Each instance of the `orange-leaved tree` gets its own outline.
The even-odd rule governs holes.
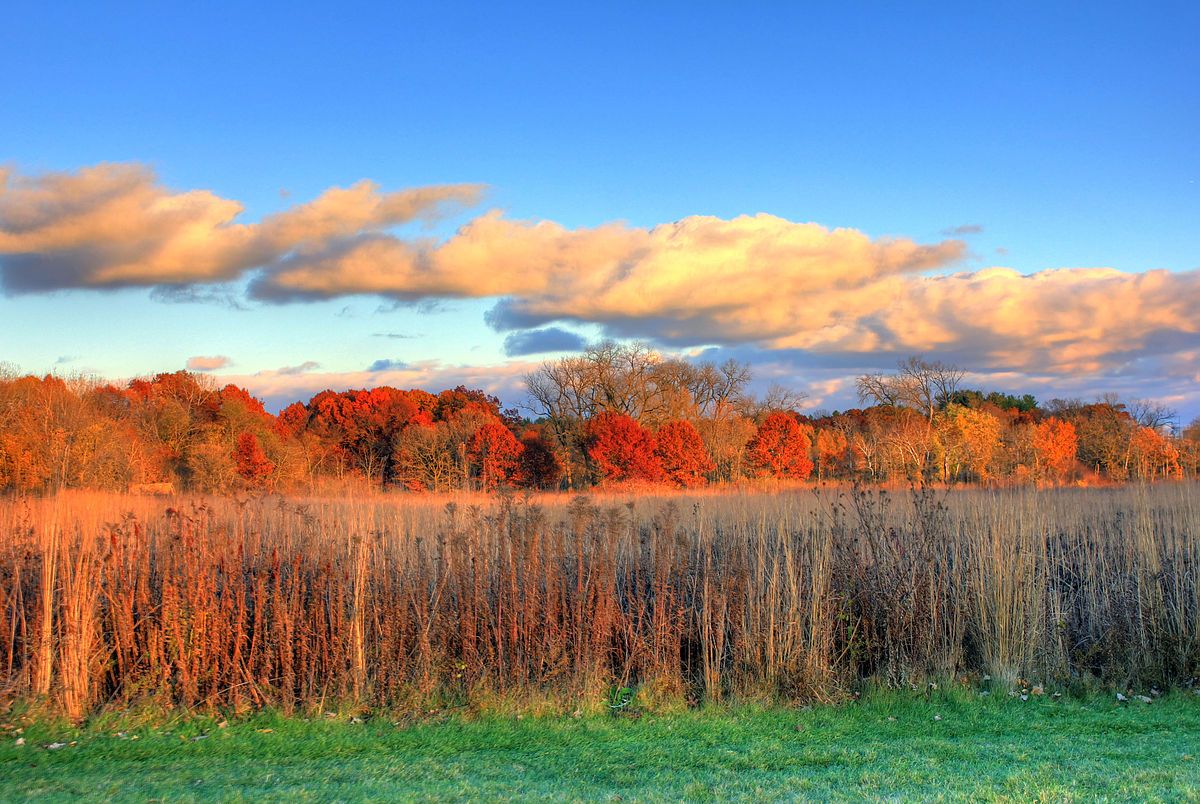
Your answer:
[[[666,422],[657,432],[655,452],[666,478],[677,485],[684,487],[692,487],[702,485],[707,482],[707,475],[714,471],[714,464],[707,451],[699,433],[690,422],[683,420]]]
[[[325,391],[314,397],[307,406],[309,411],[308,427],[329,444],[334,445],[352,466],[370,482],[377,483],[387,480],[392,472],[395,440],[409,427],[432,424],[430,415],[423,405],[425,392],[405,391],[385,386],[367,390],[351,390],[339,393]]]
[[[758,432],[748,448],[748,455],[751,463],[761,475],[779,478],[806,479],[813,471],[813,463],[810,457],[811,441],[805,430],[795,418],[787,413],[777,412],[769,415],[758,428]]]
[[[234,457],[237,473],[250,488],[260,488],[266,485],[276,467],[268,458],[257,436],[253,432],[245,431],[238,435],[234,452]]]
[[[1157,477],[1182,477],[1182,470],[1179,459],[1179,453],[1172,441],[1151,427],[1138,427],[1131,437],[1130,444],[1130,454],[1137,477],[1144,480],[1151,480]]]
[[[823,479],[837,463],[843,459],[849,450],[849,443],[845,433],[838,429],[821,428],[817,431],[816,436],[817,470],[819,479]]]
[[[508,427],[497,419],[486,423],[476,430],[467,446],[467,455],[473,474],[479,478],[484,489],[493,490],[500,486],[513,484],[518,476],[520,468],[520,458],[524,448]]]
[[[653,435],[625,413],[601,412],[587,421],[585,433],[585,440],[587,453],[601,479],[610,482],[643,481],[656,481],[661,478],[662,469],[655,451],[655,440]]]
[[[1072,423],[1054,417],[1050,417],[1032,426],[1031,442],[1034,452],[1037,470],[1039,474],[1059,482],[1063,480],[1075,465],[1078,442],[1075,428]]]

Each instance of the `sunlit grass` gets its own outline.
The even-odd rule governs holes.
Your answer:
[[[908,491],[899,493],[829,490],[699,497],[679,496],[430,499],[384,495],[352,499],[202,498],[155,500],[92,493],[0,502],[0,690],[18,700],[37,700],[76,720],[130,706],[268,708],[298,712],[340,704],[384,710],[533,695],[595,708],[613,688],[635,687],[658,703],[840,701],[865,680],[903,688],[934,678],[990,675],[1011,684],[1083,681],[1121,690],[1184,687],[1200,674],[1200,515],[1194,484],[1100,490]]]

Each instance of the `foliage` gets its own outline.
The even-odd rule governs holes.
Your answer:
[[[954,404],[975,409],[991,406],[1001,410],[1023,413],[1030,413],[1037,410],[1038,406],[1036,398],[1030,394],[1024,394],[1019,396],[997,391],[985,392],[978,390],[965,389],[953,392],[947,400],[947,404]]]
[[[558,488],[563,476],[562,463],[554,451],[553,447],[537,428],[529,428],[521,437],[522,450],[521,455],[520,478],[522,484],[538,489],[548,490]]]
[[[1074,426],[1070,422],[1051,417],[1032,426],[1032,446],[1040,472],[1051,479],[1060,481],[1066,477],[1076,463],[1078,443]]]
[[[265,486],[275,467],[265,453],[257,436],[251,432],[243,432],[238,435],[234,455],[237,473],[250,488],[260,488]]]
[[[599,479],[609,482],[654,482],[662,477],[662,467],[657,456],[655,437],[628,415],[612,412],[603,412],[589,419],[585,430],[587,455],[593,463]]]
[[[681,487],[694,487],[707,483],[707,475],[714,471],[715,467],[696,428],[688,421],[680,420],[668,422],[660,427],[655,437],[655,453],[667,480]]]
[[[987,412],[950,403],[942,412],[940,421],[946,471],[943,478],[960,477],[964,471],[975,479],[983,481],[989,479],[991,466],[1001,445],[1001,422]]]
[[[1182,477],[1179,451],[1169,439],[1153,428],[1141,426],[1135,430],[1130,442],[1130,458],[1135,474],[1139,479],[1150,480],[1160,477]]]
[[[1076,432],[1078,448],[1077,456],[1081,463],[1097,472],[1102,472],[1117,480],[1126,480],[1129,475],[1128,457],[1130,442],[1137,425],[1123,407],[1106,403],[1096,403],[1066,408],[1055,414],[1060,418],[1071,423]]]
[[[231,385],[218,388],[207,375],[176,372],[136,379],[121,387],[92,380],[0,375],[0,491],[43,494],[62,489],[126,490],[149,487],[224,493],[243,487],[298,491],[351,485],[439,492],[513,486],[540,489],[582,489],[598,482],[668,483],[677,486],[737,482],[753,477],[808,478],[814,467],[821,481],[887,483],[923,481],[1002,484],[1172,480],[1200,475],[1200,424],[1174,433],[1175,411],[1153,401],[1105,397],[1093,403],[1053,399],[1042,409],[1031,396],[959,389],[962,369],[918,358],[902,362],[897,374],[860,377],[860,392],[878,405],[809,419],[795,411],[804,395],[776,385],[760,400],[749,393],[750,369],[733,361],[717,365],[664,358],[643,345],[602,344],[546,365],[527,379],[535,422],[523,419],[490,394],[461,386],[440,392],[386,387],[321,392],[274,415],[244,389]],[[239,450],[253,451],[243,433],[253,437],[262,455],[238,461]]]
[[[706,449],[714,464],[716,480],[731,481],[739,479],[745,475],[746,450],[747,446],[754,436],[757,429],[752,419],[740,413],[730,405],[717,406],[713,416],[699,420],[696,425]]]
[[[793,416],[783,413],[772,413],[764,420],[748,449],[748,454],[752,465],[762,474],[770,477],[803,479],[808,477],[814,467],[810,457],[811,441],[809,436]]]
[[[844,432],[840,429],[826,428],[816,430],[816,466],[819,478],[823,478],[845,458],[849,451],[849,442]]]
[[[467,453],[474,475],[479,477],[485,490],[493,490],[501,486],[511,485],[519,476],[521,465],[520,459],[524,446],[501,421],[497,420],[485,423],[475,431],[468,444]]]

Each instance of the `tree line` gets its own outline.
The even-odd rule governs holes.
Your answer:
[[[338,482],[415,491],[515,488],[553,489],[655,484],[688,487],[766,478],[881,483],[913,480],[1007,484],[1145,480],[1193,477],[1200,471],[1200,420],[1177,431],[1172,410],[1152,403],[1108,396],[1093,402],[1055,399],[1041,405],[1035,398],[963,388],[963,369],[914,357],[900,363],[897,371],[858,377],[860,408],[832,413],[802,413],[804,395],[776,385],[761,397],[750,393],[751,367],[733,360],[720,365],[664,357],[641,344],[605,343],[545,364],[524,379],[528,394],[524,410],[504,409],[495,396],[462,386],[436,393],[387,387],[321,393],[272,415],[250,393],[234,385],[219,387],[204,375],[178,371],[116,385],[91,379],[30,376],[0,369],[0,490],[37,494],[63,488],[192,490],[219,493],[250,489],[313,490]]]

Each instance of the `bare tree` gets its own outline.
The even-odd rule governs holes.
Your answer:
[[[748,366],[731,360],[719,367],[709,363],[694,364],[678,359],[666,359],[643,343],[623,344],[607,341],[588,348],[583,354],[545,363],[525,379],[529,397],[527,408],[535,415],[552,421],[585,419],[603,411],[624,413],[644,424],[656,424],[673,418],[694,418],[710,415],[722,404],[731,404],[743,397],[751,375]]]
[[[904,404],[904,389],[894,376],[878,373],[859,376],[856,381],[856,387],[860,402],[891,406],[900,406]]]
[[[694,365],[688,364],[692,372],[689,384],[689,390],[698,416],[705,417],[715,415],[717,409],[731,404],[744,397],[746,388],[752,377],[749,365],[731,358],[719,366],[709,362],[704,362]]]
[[[808,397],[807,393],[783,385],[779,383],[772,383],[763,398],[745,397],[741,406],[747,416],[757,419],[761,419],[773,412],[794,412],[799,410]]]
[[[1045,411],[1056,417],[1061,417],[1070,414],[1083,408],[1084,404],[1080,399],[1076,398],[1063,399],[1059,398],[1055,398],[1048,401],[1044,407]]]
[[[1178,423],[1178,414],[1176,410],[1164,404],[1153,400],[1132,398],[1125,402],[1125,409],[1139,425],[1156,430],[1172,429]]]
[[[965,373],[961,368],[938,361],[927,361],[917,355],[899,362],[897,373],[889,375],[881,374],[868,374],[857,378],[856,385],[860,401],[892,406],[906,406],[921,411],[931,422],[936,410],[948,403],[957,391]]]

